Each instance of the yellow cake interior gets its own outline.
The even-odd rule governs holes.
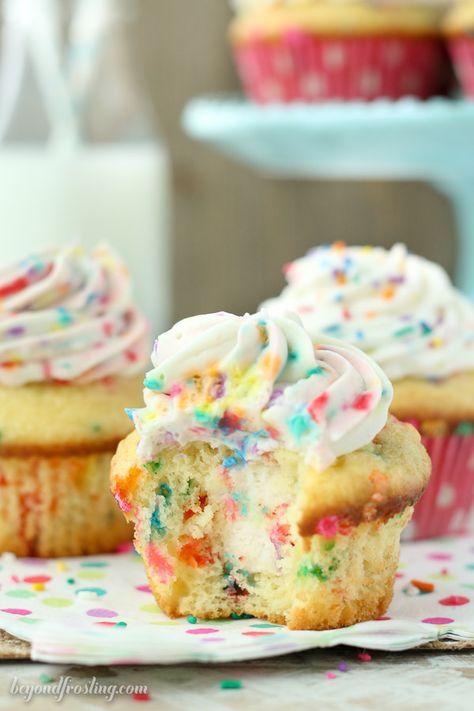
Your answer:
[[[133,433],[120,445],[112,467],[112,489],[127,518],[135,523],[135,544],[146,565],[151,586],[160,606],[171,616],[191,614],[207,619],[249,614],[300,629],[325,629],[347,625],[382,614],[390,602],[398,558],[400,533],[411,517],[412,507],[427,484],[430,468],[428,457],[420,445],[418,433],[410,426],[391,422],[373,444],[341,458],[325,472],[316,471],[297,453],[281,449],[241,466],[234,453],[222,447],[214,449],[202,442],[164,450],[156,460],[143,466],[136,461],[137,433]]]

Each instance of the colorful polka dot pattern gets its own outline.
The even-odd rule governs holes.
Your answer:
[[[32,658],[43,661],[90,664],[216,662],[261,658],[340,643],[370,649],[402,650],[433,640],[446,638],[474,639],[474,539],[451,539],[403,544],[393,603],[386,614],[374,622],[334,631],[316,632],[289,631],[283,626],[252,618],[241,618],[222,620],[202,620],[193,616],[173,620],[164,615],[156,604],[137,556],[129,552],[94,558],[41,561],[0,557],[0,628],[32,642]],[[84,584],[80,574],[86,571],[100,574],[100,584]]]

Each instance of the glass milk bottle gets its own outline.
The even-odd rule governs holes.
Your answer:
[[[169,163],[165,148],[150,128],[148,108],[133,73],[127,35],[135,0],[76,0],[66,23],[62,13],[65,6],[62,0],[4,0],[2,51],[0,59],[0,243],[0,262],[22,257],[46,247],[80,242],[87,247],[106,242],[119,252],[132,272],[137,300],[151,321],[152,336],[167,327],[170,315],[169,198]],[[34,113],[30,110],[33,95],[38,98]],[[39,126],[42,113],[44,130]]]

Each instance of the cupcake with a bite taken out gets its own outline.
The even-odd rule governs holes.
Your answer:
[[[317,248],[284,268],[288,284],[279,297],[266,302],[267,307],[288,307],[299,313],[306,327],[313,336],[324,333],[356,345],[376,360],[393,382],[394,396],[391,411],[397,418],[415,424],[432,459],[433,471],[429,488],[415,511],[412,533],[419,538],[465,531],[468,527],[474,504],[474,305],[453,287],[446,273],[439,265],[409,253],[404,245],[395,245],[390,251],[379,247],[347,247],[342,243]]]
[[[222,312],[187,318],[159,337],[152,355],[153,367],[145,379],[145,407],[133,412],[136,430],[120,444],[112,464],[112,489],[123,511],[135,527],[135,545],[144,560],[153,593],[162,609],[171,616],[188,615],[209,619],[249,614],[297,629],[329,629],[380,617],[391,600],[401,533],[428,481],[431,463],[414,428],[387,417],[392,394],[390,382],[374,361],[354,347],[322,335],[315,345],[294,313],[270,314],[264,311],[242,317]]]
[[[105,247],[88,252],[78,248],[52,250],[0,268],[0,551],[10,551],[18,555],[63,556],[111,551],[129,537],[129,530],[117,512],[108,487],[110,461],[118,442],[131,429],[123,407],[140,402],[142,377],[148,349],[146,322],[133,303],[129,276],[123,263]]]

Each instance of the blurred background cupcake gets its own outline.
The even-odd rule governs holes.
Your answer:
[[[118,443],[132,428],[123,408],[141,402],[142,376],[148,353],[147,324],[133,304],[128,273],[123,263],[106,248],[86,252],[79,248],[46,251],[0,269],[0,552],[10,551],[18,555],[63,556],[112,551],[130,535],[109,491],[108,482],[111,458]]]
[[[285,275],[289,283],[280,296],[263,304],[268,308],[289,308],[299,313],[306,327],[314,336],[322,332],[353,343],[373,357],[385,371],[394,384],[394,398],[391,411],[399,419],[412,422],[419,430],[433,463],[432,477],[424,497],[416,508],[411,531],[412,536],[419,538],[463,532],[469,527],[474,501],[474,305],[453,287],[446,273],[439,265],[409,253],[401,243],[388,250],[378,247],[346,247],[342,242],[314,249],[305,257],[285,266]],[[360,407],[370,405],[361,400]]]
[[[458,0],[446,17],[443,26],[443,30],[448,40],[450,51],[455,68],[456,73],[462,89],[464,93],[467,97],[474,98],[474,0]]]
[[[443,6],[440,2],[360,0],[233,0],[238,15],[231,25],[230,37],[238,70],[246,92],[251,99],[259,103],[282,102],[316,102],[330,100],[372,100],[381,97],[395,99],[408,95],[424,99],[446,91],[449,75],[445,51],[440,36],[440,23]]]

